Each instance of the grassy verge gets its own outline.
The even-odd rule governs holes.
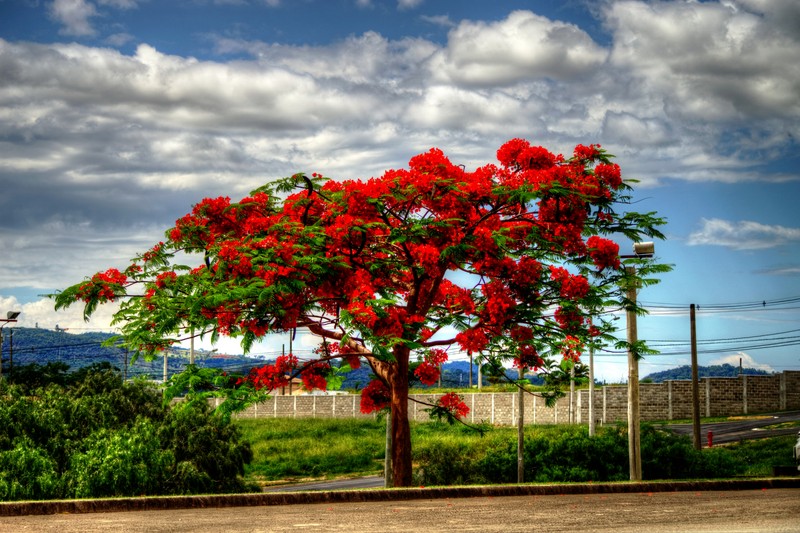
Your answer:
[[[280,482],[380,474],[383,470],[385,426],[382,421],[359,419],[240,419],[235,422],[242,430],[244,439],[251,441],[254,459],[246,469],[246,479],[264,485]],[[486,482],[495,483],[515,480],[516,468],[516,428],[492,427],[484,435],[458,424],[453,426],[431,423],[412,423],[412,443],[417,476],[428,484],[438,484]],[[627,478],[627,441],[618,428],[606,427],[594,438],[589,438],[583,426],[537,426],[526,427],[526,455],[534,470],[525,477],[531,481],[580,481]],[[747,441],[703,451],[704,467],[691,470],[702,476],[711,470],[716,477],[771,476],[773,466],[788,466],[793,463],[791,451],[796,439],[790,436]],[[662,445],[651,447],[658,456],[643,459],[658,479],[685,477],[689,469],[678,469],[674,465],[688,461],[692,451],[688,438],[671,436],[656,431],[649,433],[651,439],[660,439]]]

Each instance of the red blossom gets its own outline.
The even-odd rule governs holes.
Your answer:
[[[455,340],[463,350],[469,353],[479,353],[488,345],[489,340],[482,328],[471,328],[457,334]]]
[[[616,190],[622,185],[621,171],[619,165],[615,163],[611,164],[605,163],[600,163],[595,167],[594,172],[597,177],[610,188]]]
[[[425,385],[429,386],[435,384],[438,380],[440,376],[440,371],[438,367],[428,361],[424,361],[414,370],[414,375]]]
[[[370,414],[385,409],[389,406],[391,398],[389,390],[383,382],[379,380],[373,380],[361,391],[360,410],[363,414]]]
[[[327,390],[327,381],[325,376],[330,372],[330,365],[325,362],[318,362],[310,365],[301,371],[301,376],[305,389],[309,391],[317,389],[324,391]]]
[[[588,280],[583,275],[572,275],[564,268],[550,265],[551,279],[560,285],[560,296],[565,299],[572,300],[579,300],[583,298],[589,293],[590,287]]]
[[[534,347],[526,344],[520,345],[518,355],[514,357],[513,363],[515,368],[524,370],[529,369],[536,370],[544,366],[544,362]]]
[[[170,271],[168,272],[164,272],[159,274],[156,278],[156,286],[159,288],[165,288],[169,284],[177,280],[177,273]]]
[[[598,270],[602,270],[606,268],[619,269],[621,265],[619,255],[619,245],[608,239],[596,236],[590,236],[586,243],[589,250],[589,254]]]
[[[438,399],[436,405],[441,408],[450,412],[455,418],[460,419],[465,417],[469,414],[470,410],[459,395],[453,392],[448,392]]]

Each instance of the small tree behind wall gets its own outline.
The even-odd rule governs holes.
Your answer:
[[[316,174],[300,174],[263,186],[235,204],[228,198],[204,199],[167,231],[165,240],[135,259],[124,271],[109,269],[56,295],[57,309],[83,301],[87,318],[100,303],[123,298],[114,322],[120,324],[125,344],[141,356],[154,357],[190,332],[239,337],[245,350],[266,334],[305,328],[322,339],[318,359],[301,362],[291,353],[228,385],[230,401],[240,406],[286,384],[289,376],[299,375],[307,388],[325,389],[341,371],[367,363],[376,377],[362,392],[362,412],[391,408],[393,480],[397,487],[411,484],[411,444],[408,418],[409,364],[421,360],[414,373],[424,383],[435,383],[450,346],[529,369],[545,368],[558,358],[576,359],[588,343],[608,342],[615,325],[596,311],[625,301],[620,286],[632,281],[620,263],[618,245],[608,237],[659,238],[662,220],[653,214],[619,210],[629,202],[630,186],[622,180],[620,169],[599,146],[577,146],[569,159],[515,138],[497,150],[498,161],[467,172],[436,148],[412,158],[407,169],[391,170],[372,180],[333,181]],[[450,393],[438,401],[433,413],[463,416],[467,407]],[[667,267],[636,258],[638,281],[646,283]]]

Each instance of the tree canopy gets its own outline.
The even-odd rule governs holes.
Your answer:
[[[410,436],[407,418],[409,365],[413,357],[421,362],[413,372],[425,383],[434,382],[450,347],[527,369],[546,369],[558,359],[577,360],[586,345],[610,342],[615,325],[601,310],[636,303],[624,300],[626,283],[647,283],[665,267],[645,258],[634,258],[637,272],[622,267],[616,236],[636,241],[663,237],[657,228],[665,222],[654,214],[618,209],[630,202],[631,187],[610,155],[597,145],[577,146],[569,159],[515,138],[498,149],[497,161],[469,171],[434,148],[411,159],[408,168],[389,170],[376,179],[340,181],[302,173],[263,186],[236,203],[225,197],[204,199],[167,231],[165,240],[139,256],[125,270],[109,269],[56,295],[57,308],[83,301],[87,318],[101,302],[123,299],[115,318],[129,348],[149,358],[190,333],[240,337],[245,350],[265,334],[305,328],[322,339],[317,359],[302,362],[290,353],[231,385],[250,398],[284,385],[292,374],[301,376],[307,388],[325,389],[338,372],[367,363],[376,377],[362,392],[362,411],[390,408],[393,434],[393,476],[398,486],[411,483]],[[433,408],[461,417],[467,409],[456,395],[445,395]]]

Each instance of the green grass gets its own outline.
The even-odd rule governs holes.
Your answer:
[[[794,466],[794,460],[792,454],[792,449],[797,440],[795,435],[786,435],[777,437],[741,441],[735,444],[717,447],[713,450],[724,450],[733,455],[735,459],[746,466],[743,476],[752,477],[768,477],[773,475],[773,466]]]
[[[240,419],[235,422],[242,429],[243,437],[251,443],[254,459],[246,470],[246,478],[262,484],[278,480],[294,480],[368,475],[382,472],[385,443],[385,427],[383,423],[372,420],[354,419]]]
[[[385,437],[385,422],[372,419],[239,419],[235,422],[242,430],[244,438],[251,443],[254,459],[246,469],[246,480],[264,485],[278,482],[336,478],[379,474],[383,472]],[[492,451],[483,461],[493,461],[494,454],[507,448],[506,442],[516,442],[516,427],[492,427],[483,435],[458,423],[452,426],[442,423],[412,423],[412,447],[415,451],[415,461],[418,455],[428,456],[432,453],[451,454],[438,461],[443,468],[469,468],[471,458],[475,458],[485,451]],[[737,475],[756,477],[771,476],[773,467],[793,465],[792,450],[796,437],[790,436],[753,440],[714,448],[703,452],[713,464],[729,464],[731,460],[742,467]],[[526,439],[539,436],[552,440],[563,440],[569,432],[577,429],[566,426],[526,426]],[[562,453],[581,453],[570,447]]]

